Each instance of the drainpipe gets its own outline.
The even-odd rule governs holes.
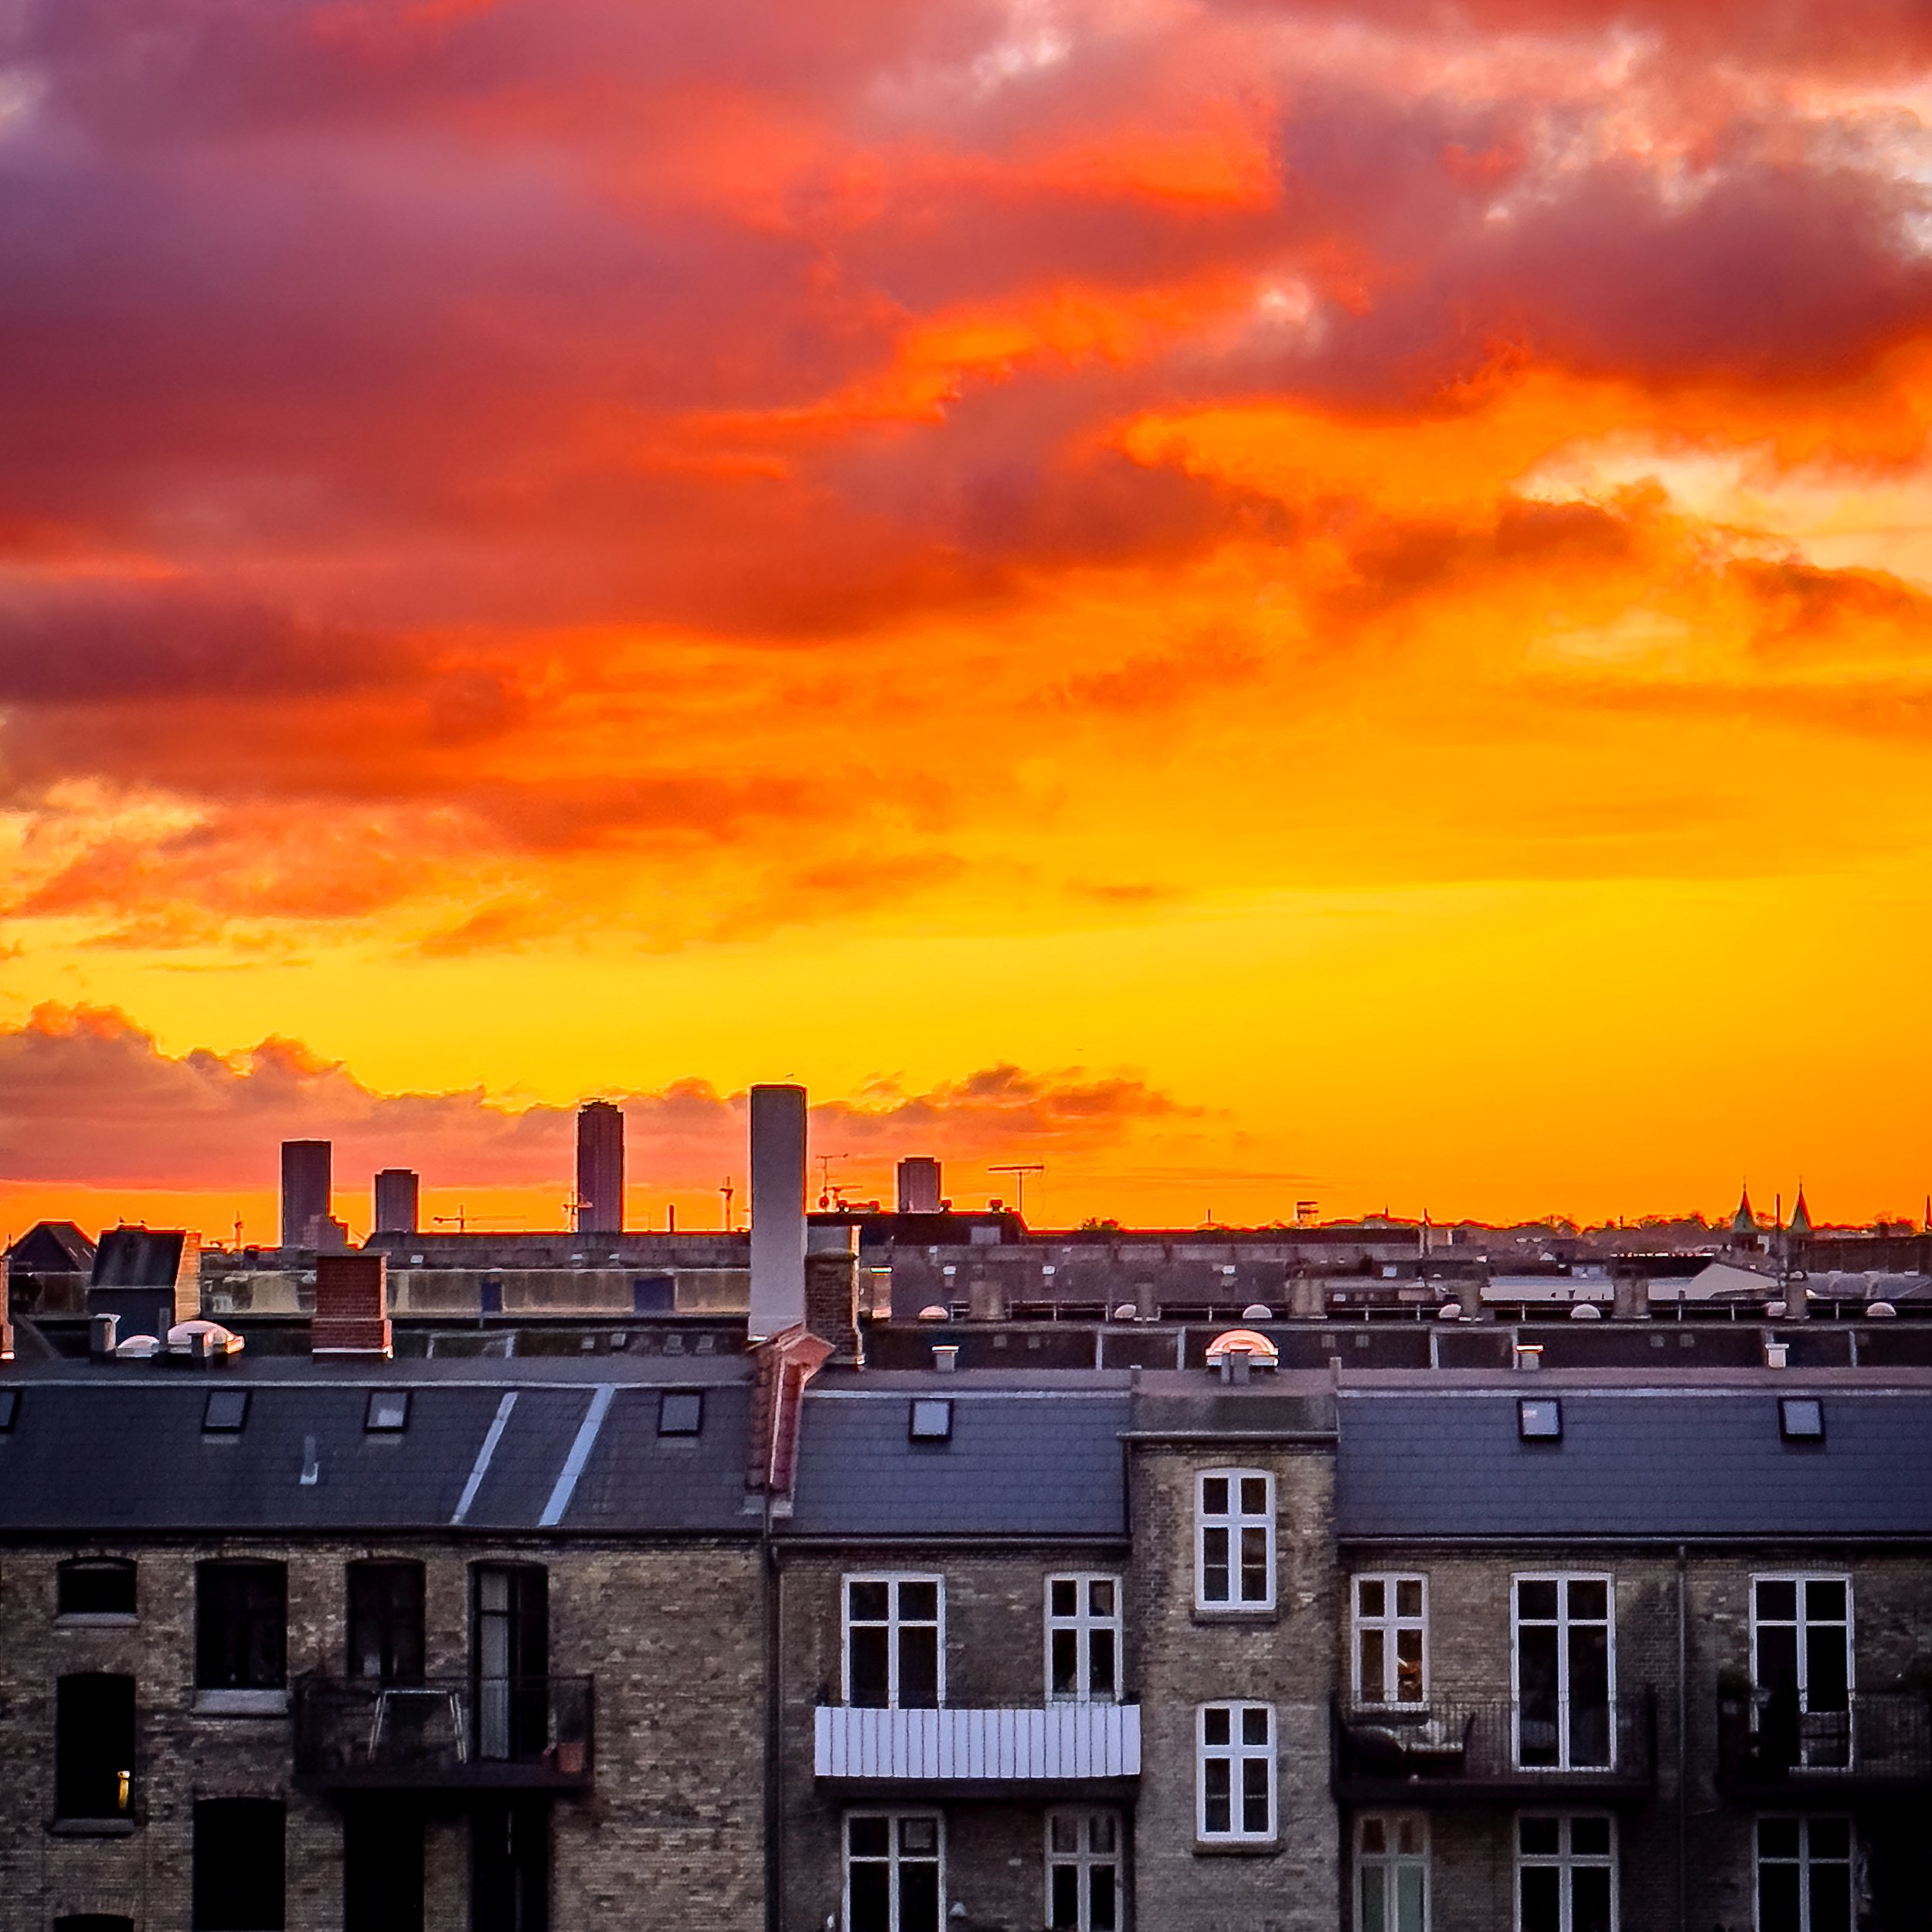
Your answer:
[[[784,1809],[781,1707],[780,1670],[781,1656],[779,1575],[777,1549],[773,1536],[772,1499],[768,1485],[763,1497],[760,1546],[765,1655],[764,1791],[764,1872],[766,1932],[782,1932],[784,1863],[783,1854]]]
[[[1676,1554],[1677,1639],[1676,1732],[1677,1741],[1677,1932],[1688,1932],[1688,1794],[1686,1781],[1689,1758],[1687,1728],[1689,1702],[1687,1672],[1686,1546],[1679,1543]]]

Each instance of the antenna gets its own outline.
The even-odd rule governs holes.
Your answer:
[[[722,1196],[724,1230],[727,1233],[733,1231],[733,1202],[735,1192],[732,1176],[726,1175],[719,1191]]]
[[[459,1203],[456,1213],[452,1216],[435,1216],[432,1217],[433,1223],[438,1226],[454,1225],[459,1234],[465,1232],[467,1228],[466,1213],[464,1206]]]
[[[1015,1163],[988,1166],[987,1172],[1012,1175],[1015,1181],[1015,1213],[1024,1219],[1024,1189],[1027,1177],[1043,1175],[1046,1170],[1044,1163]]]
[[[830,1181],[830,1166],[832,1162],[850,1158],[845,1153],[837,1153],[815,1156],[821,1168],[821,1192],[818,1205],[821,1210],[843,1208],[842,1188],[835,1185]]]

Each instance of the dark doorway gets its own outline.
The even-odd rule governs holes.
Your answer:
[[[134,1681],[131,1676],[90,1673],[61,1676],[56,1685],[55,1791],[56,1816],[61,1819],[108,1821],[131,1818],[134,1746]]]
[[[198,1801],[193,1813],[192,1926],[195,1932],[282,1932],[285,1922],[285,1811],[282,1802],[270,1800],[233,1798]]]
[[[348,1671],[350,1677],[403,1685],[421,1684],[424,1666],[424,1570],[421,1563],[406,1561],[356,1562],[348,1566],[349,1648]]]
[[[344,1925],[349,1932],[423,1932],[424,1923],[424,1828],[422,1814],[404,1804],[390,1803],[352,1804],[345,1814]]]
[[[279,1562],[209,1561],[197,1565],[196,1685],[202,1689],[279,1689],[286,1685],[286,1566]]]
[[[482,1759],[516,1760],[541,1754],[547,1742],[548,1645],[547,1572],[539,1565],[478,1565],[473,1571],[472,1654],[475,1690],[476,1754]]]
[[[481,1806],[471,1815],[471,1932],[548,1932],[549,1811],[544,1803],[525,1801]]]

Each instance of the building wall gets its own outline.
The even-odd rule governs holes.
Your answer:
[[[36,1932],[69,1911],[124,1913],[141,1932],[186,1932],[190,1917],[192,1805],[197,1797],[274,1796],[286,1801],[288,1932],[321,1932],[342,1926],[342,1815],[333,1801],[294,1788],[290,1719],[199,1716],[194,1709],[195,1563],[216,1556],[267,1558],[288,1564],[288,1673],[342,1674],[346,1645],[345,1563],[372,1556],[424,1561],[427,1674],[459,1675],[468,1669],[469,1564],[496,1560],[549,1565],[552,1672],[596,1677],[596,1786],[590,1794],[562,1796],[553,1808],[553,1923],[672,1924],[695,1932],[733,1932],[763,1920],[761,1650],[757,1556],[749,1546],[709,1543],[621,1547],[397,1540],[376,1542],[221,1541],[145,1547],[134,1542],[13,1549],[0,1556],[0,1754],[8,1800],[0,1808],[0,1923],[9,1932]],[[124,1838],[59,1838],[46,1829],[52,1813],[56,1679],[86,1669],[127,1673],[136,1679],[138,1827]],[[138,1617],[118,1628],[70,1627],[55,1619],[56,1563],[68,1555],[135,1556],[140,1564]],[[469,1923],[468,1833],[460,1799],[432,1804],[426,1847],[426,1923],[435,1932],[458,1932]]]

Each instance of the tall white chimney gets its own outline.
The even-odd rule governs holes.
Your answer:
[[[805,1319],[807,1097],[804,1087],[791,1085],[754,1085],[749,1094],[751,1189],[750,1336],[754,1342],[803,1324]]]

